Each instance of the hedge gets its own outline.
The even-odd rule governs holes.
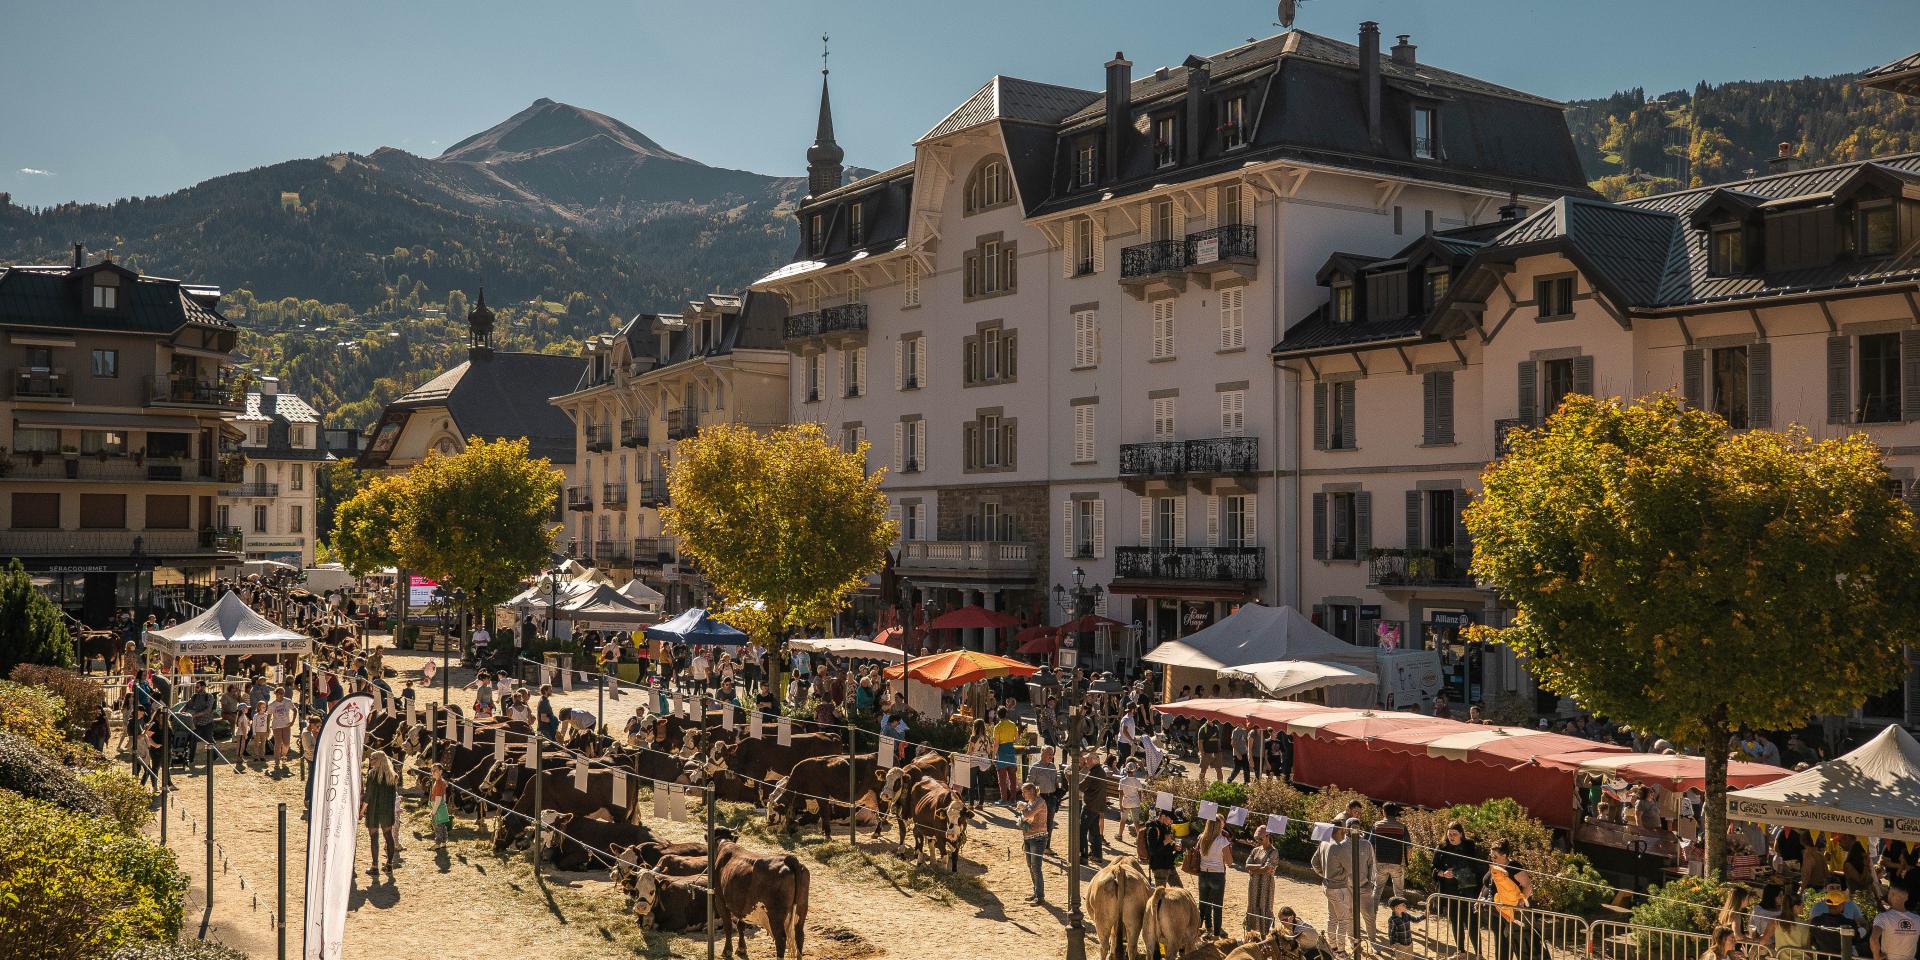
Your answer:
[[[152,942],[126,946],[112,954],[109,960],[248,960],[248,954],[214,941],[183,940],[176,942]]]
[[[0,789],[14,791],[23,796],[46,801],[81,814],[104,817],[109,814],[108,806],[97,792],[79,779],[71,769],[48,756],[29,741],[0,729]]]
[[[18,683],[41,687],[60,697],[65,706],[67,736],[76,739],[84,737],[87,729],[104,711],[104,692],[99,683],[64,668],[32,664],[16,665],[9,678]]]
[[[187,884],[171,852],[141,838],[120,832],[118,825],[104,818],[77,814],[56,805],[0,789],[0,939],[10,960],[63,960],[67,958],[107,956],[123,946],[144,941],[171,940],[178,936]]]

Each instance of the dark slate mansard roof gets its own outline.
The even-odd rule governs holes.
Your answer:
[[[394,401],[388,410],[409,410],[445,404],[461,434],[490,439],[527,437],[530,457],[545,457],[557,465],[575,462],[575,427],[569,416],[549,402],[550,397],[565,392],[579,381],[586,361],[581,357],[512,352],[498,352],[474,356]]]
[[[199,286],[172,279],[141,275],[111,262],[103,261],[78,269],[66,265],[34,266],[24,265],[0,269],[0,325],[170,335],[189,324],[234,330],[218,308],[220,293],[216,288]],[[126,281],[132,281],[126,308],[110,313],[84,309],[76,285],[103,269],[121,275],[123,292],[129,290]]]
[[[744,294],[709,294],[704,304],[721,309],[722,333],[719,346],[694,351],[684,315],[645,313],[631,318],[616,335],[627,339],[631,357],[644,365],[645,370],[652,370],[703,357],[721,356],[745,349],[784,351],[783,329],[787,306],[783,298],[769,293],[749,291]],[[592,382],[593,369],[584,363],[574,392],[598,385]],[[662,357],[659,334],[663,329],[667,334],[667,345]]]
[[[1360,294],[1356,294],[1356,318],[1345,323],[1333,319],[1330,302],[1323,300],[1311,313],[1290,327],[1271,353],[1277,358],[1307,356],[1377,344],[1418,339],[1429,315],[1410,294],[1408,311],[1399,316],[1373,318],[1367,314]],[[1368,276],[1384,272],[1407,272],[1410,265],[1423,269],[1445,265],[1455,276],[1488,241],[1511,224],[1497,222],[1451,229],[1418,238],[1387,258],[1335,252],[1316,277],[1318,284],[1329,287],[1336,279],[1352,280],[1357,291],[1363,291]],[[1405,281],[1412,287],[1418,278],[1409,274]]]

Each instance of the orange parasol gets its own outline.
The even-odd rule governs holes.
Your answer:
[[[980,680],[1008,675],[1029,676],[1037,672],[1038,667],[1002,657],[971,650],[958,650],[914,658],[911,667],[910,679],[944,689],[949,689]],[[899,679],[902,675],[902,664],[894,664],[884,671],[889,679]]]

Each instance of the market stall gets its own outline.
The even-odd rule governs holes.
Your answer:
[[[670,620],[647,628],[646,635],[649,640],[711,646],[742,646],[748,642],[747,635],[738,629],[713,618],[705,608],[692,608]]]
[[[1164,642],[1143,657],[1144,662],[1165,666],[1164,686],[1167,695],[1185,685],[1214,682],[1224,668],[1241,668],[1278,661],[1301,661],[1337,665],[1370,673],[1378,661],[1376,650],[1347,643],[1324,631],[1291,607],[1270,607],[1251,602],[1212,625],[1183,638]],[[1377,702],[1377,688],[1351,685],[1330,688],[1328,702],[1344,706],[1370,706]]]
[[[575,625],[585,629],[629,628],[658,621],[658,613],[627,597],[619,591],[606,584],[596,584],[590,590],[576,593],[557,607],[554,614],[558,618],[573,621]]]
[[[284,628],[253,611],[236,593],[229,591],[203,613],[176,626],[147,631],[147,652],[168,658],[301,654],[310,652],[312,640],[306,634]]]
[[[1729,817],[1737,820],[1874,837],[1920,842],[1920,742],[1899,726],[1890,725],[1865,744],[1844,756],[1765,783],[1730,791],[1728,798]]]
[[[1267,695],[1279,699],[1288,699],[1333,687],[1353,685],[1376,689],[1380,678],[1376,673],[1343,663],[1305,660],[1276,660],[1220,668],[1218,675],[1224,679],[1238,679],[1248,682]]]

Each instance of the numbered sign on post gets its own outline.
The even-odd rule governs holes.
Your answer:
[[[457,727],[457,718],[455,714],[447,710],[445,718],[445,726],[444,739],[451,741],[455,740],[458,736]]]
[[[952,760],[952,767],[950,777],[950,783],[963,789],[970,785],[972,765],[970,760],[963,756],[956,754]]]
[[[583,792],[587,790],[588,777],[589,773],[588,766],[584,760],[576,759],[574,764],[573,781],[575,789]]]
[[[656,818],[666,819],[668,815],[668,791],[665,786],[656,781],[652,786],[653,813]]]
[[[614,774],[612,789],[612,797],[615,804],[623,808],[631,807],[632,796],[628,774],[617,770]]]
[[[779,719],[777,727],[777,741],[780,746],[787,746],[791,744],[792,732],[792,723],[790,718],[784,716]]]
[[[735,705],[729,702],[721,704],[722,720],[722,726],[724,730],[730,732],[734,730],[736,726],[735,719]]]
[[[879,737],[877,750],[878,764],[881,769],[888,769],[894,766],[894,759],[895,751],[894,742],[890,737]]]
[[[494,748],[493,757],[496,764],[502,763],[506,755],[506,738],[504,729],[495,729],[494,734]]]
[[[563,691],[567,692],[571,692],[573,688],[573,671],[569,670],[561,672],[561,686]]]
[[[471,722],[467,722],[460,725],[461,737],[461,744],[463,748],[472,749],[473,745],[474,730],[475,724]]]
[[[668,819],[675,822],[685,822],[687,818],[687,796],[685,788],[677,785],[669,788],[668,793],[669,800]]]
[[[534,769],[535,765],[535,751],[533,742],[527,742],[523,755],[523,764],[526,769]]]
[[[755,712],[748,715],[748,736],[752,739],[759,739],[763,736],[762,723],[762,719],[759,713]]]

